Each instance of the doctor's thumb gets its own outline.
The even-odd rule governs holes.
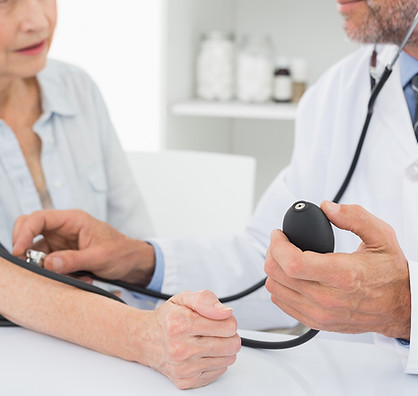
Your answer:
[[[357,228],[353,225],[359,220],[362,215],[363,214],[359,213],[364,211],[364,209],[357,205],[345,205],[339,204],[329,201],[323,201],[321,204],[321,208],[331,223],[333,223],[337,227],[341,229],[352,231],[354,232],[354,228]]]
[[[80,251],[69,250],[63,251],[51,253],[47,255],[44,261],[44,267],[49,270],[58,273],[63,274],[67,274],[81,270],[82,265],[80,265]]]
[[[321,203],[321,208],[329,220],[338,228],[352,232],[361,238],[363,242],[370,245],[377,243],[383,239],[391,227],[380,219],[376,217],[361,206],[359,205],[355,205],[337,204],[329,201],[325,201]]]

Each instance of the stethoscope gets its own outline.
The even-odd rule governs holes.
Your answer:
[[[367,113],[359,140],[350,167],[342,184],[333,201],[337,203],[340,201],[350,182],[357,165],[366,135],[369,127],[377,97],[391,74],[394,66],[404,48],[418,23],[418,11],[403,41],[396,52],[392,60],[384,69],[379,79],[376,74],[376,68],[377,54],[375,48],[373,51],[370,64],[371,94],[368,102]],[[47,270],[38,264],[43,260],[44,254],[35,251],[29,250],[27,260],[24,261],[12,255],[0,244],[0,257],[28,270],[51,279],[76,287],[83,290],[101,295],[123,303],[124,301],[112,293],[93,285],[80,281],[75,278],[55,273]],[[318,334],[319,330],[310,329],[304,334],[290,340],[277,342],[273,342],[254,340],[241,337],[242,345],[248,347],[266,349],[285,349],[294,347],[303,344]],[[125,282],[117,280],[109,280],[98,277],[93,274],[83,272],[75,275],[86,274],[96,280],[121,287],[131,291],[160,299],[167,300],[173,296],[149,290],[145,288]],[[265,285],[266,277],[260,282],[241,292],[227,297],[218,299],[224,303],[239,299],[246,296]],[[304,211],[309,204],[303,201],[299,201],[290,208],[288,213],[293,212]],[[0,326],[16,326],[16,325],[0,315]]]

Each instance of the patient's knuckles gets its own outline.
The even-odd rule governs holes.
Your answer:
[[[167,342],[167,354],[169,361],[173,363],[178,364],[182,363],[188,360],[194,354],[191,347],[185,343],[177,340],[172,340]],[[176,368],[178,366],[173,366]]]
[[[179,390],[184,390],[194,388],[201,386],[199,380],[199,378],[179,378],[175,376],[169,376],[169,377],[174,383]]]
[[[236,355],[241,349],[242,344],[241,343],[241,339],[239,335],[237,334],[236,333],[234,337],[232,337],[231,344],[231,351],[233,355],[236,359]],[[231,364],[236,361],[234,360]]]
[[[218,327],[219,325],[219,328],[222,328],[222,334],[227,337],[231,337],[235,335],[237,332],[237,321],[235,317],[230,317],[225,320],[216,322]]]
[[[202,304],[205,304],[205,302],[210,301],[218,299],[217,298],[214,293],[209,290],[201,290],[197,295],[197,301],[196,305],[198,306]]]
[[[204,386],[208,384],[213,381],[221,375],[227,370],[225,368],[225,370],[217,372],[216,374],[208,378],[205,377],[200,374],[190,378],[171,378],[171,379],[177,387],[178,389],[183,390],[196,388]]]
[[[240,351],[241,347],[241,339],[238,334],[237,334],[232,337],[226,338],[219,338],[217,342],[211,344],[210,349],[210,356],[227,357],[225,356],[231,357],[236,355]]]
[[[194,365],[189,372],[183,368],[177,368],[170,374],[168,376],[174,383],[178,389],[182,390],[196,388],[204,386],[212,382],[219,377],[224,374],[227,370],[227,366],[222,367],[215,370],[206,371],[205,367],[198,368]]]
[[[180,336],[186,333],[186,331],[188,327],[186,323],[180,317],[176,316],[172,317],[166,318],[165,323],[165,327],[164,325],[166,336],[167,334],[168,339],[175,339]]]

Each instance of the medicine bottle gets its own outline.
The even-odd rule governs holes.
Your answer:
[[[227,101],[232,99],[234,94],[235,76],[235,45],[232,33],[221,31],[209,31],[202,36],[199,52],[197,58],[196,73],[197,87],[196,89],[198,98],[209,100],[214,100]]]
[[[292,102],[298,102],[301,98],[306,90],[307,87],[308,73],[307,61],[302,58],[293,58],[291,64],[291,74],[293,83],[293,87]]]
[[[276,65],[274,73],[273,96],[273,100],[276,102],[291,102],[292,98],[292,79],[289,67],[289,63],[286,57],[281,56],[276,59]]]
[[[268,37],[263,35],[247,35],[242,38],[237,56],[236,87],[236,96],[238,100],[245,102],[252,102],[259,103],[271,100],[272,95],[273,73],[274,68],[273,59],[273,51],[272,46]]]

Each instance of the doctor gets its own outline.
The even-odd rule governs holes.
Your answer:
[[[418,70],[418,34],[416,30],[377,101],[373,118],[355,174],[339,205],[324,203],[323,208],[333,223],[341,229],[336,232],[336,250],[342,253],[328,255],[302,254],[278,231],[274,231],[265,266],[269,279],[266,285],[272,296],[264,290],[260,290],[232,305],[240,327],[261,329],[296,323],[282,311],[315,328],[350,333],[376,332],[402,355],[407,373],[418,373],[418,282],[416,270],[418,259],[418,213],[415,206],[418,193],[418,147],[411,120],[415,112],[414,98],[409,83]],[[271,231],[281,225],[284,213],[295,200],[304,199],[319,203],[335,196],[349,168],[365,118],[370,90],[369,68],[373,47],[366,46],[330,69],[305,96],[300,105],[296,128],[295,150],[290,165],[274,181],[261,200],[244,234],[209,240],[173,239],[156,241],[156,262],[140,266],[134,255],[122,264],[116,264],[123,245],[126,252],[135,252],[139,243],[114,232],[109,239],[97,232],[104,225],[83,213],[45,211],[20,218],[14,232],[15,254],[20,254],[31,245],[34,236],[42,232],[49,251],[64,249],[50,254],[44,264],[48,268],[64,274],[85,268],[103,277],[140,283],[140,272],[159,281],[163,292],[172,294],[180,290],[210,288],[220,296],[240,291],[263,278],[265,253],[270,243]],[[377,69],[381,69],[392,53],[391,43],[398,44],[406,32],[418,8],[417,0],[337,0],[338,6],[346,21],[346,29],[350,38],[365,43],[378,43]]]
[[[342,198],[342,202],[355,205],[340,205],[323,201],[322,208],[328,217],[339,229],[336,238],[338,252],[353,252],[321,255],[301,251],[291,244],[280,230],[273,232],[265,266],[268,277],[266,287],[271,292],[273,302],[284,311],[313,328],[346,333],[376,332],[396,340],[385,339],[404,354],[407,372],[418,373],[418,243],[418,213],[414,206],[418,192],[418,112],[413,90],[418,88],[418,60],[418,32],[416,28],[397,66],[377,100],[375,110],[359,161],[351,183]],[[366,47],[332,68],[304,98],[298,123],[295,150],[291,163],[276,191],[284,186],[294,196],[305,197],[316,202],[333,197],[338,190],[350,165],[366,113],[370,87],[369,68],[372,50]],[[418,8],[418,1],[383,0],[357,1],[338,0],[338,8],[344,17],[347,35],[354,40],[367,43],[387,43],[400,44]],[[381,70],[391,57],[392,47],[378,45],[377,68]]]

